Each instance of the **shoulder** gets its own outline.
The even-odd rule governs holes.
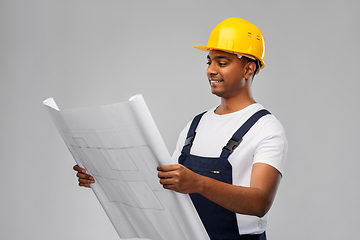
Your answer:
[[[285,130],[283,126],[279,120],[272,114],[270,114],[261,118],[254,129],[254,133],[257,137],[258,138],[271,138],[277,136],[285,140],[286,142],[286,135]]]

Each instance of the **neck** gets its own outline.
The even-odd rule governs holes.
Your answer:
[[[215,113],[219,115],[227,114],[241,110],[247,107],[252,104],[256,103],[252,96],[250,86],[247,87],[249,88],[246,88],[239,94],[233,97],[227,98],[221,97],[221,103],[219,107],[215,110]]]

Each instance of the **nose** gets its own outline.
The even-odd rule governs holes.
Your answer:
[[[207,69],[207,76],[217,75],[215,74],[217,74],[217,70],[214,62],[213,62],[211,63],[210,63]]]

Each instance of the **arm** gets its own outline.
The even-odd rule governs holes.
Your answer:
[[[245,187],[237,186],[221,182],[195,173],[180,164],[158,166],[160,182],[166,190],[167,189],[182,193],[198,193],[229,210],[237,213],[262,217],[268,212],[272,204],[282,175],[276,169],[269,165],[262,163],[254,163],[250,183],[250,187]]]
[[[91,175],[87,174],[85,169],[81,168],[77,165],[76,165],[72,168],[77,172],[76,176],[78,177],[79,186],[83,187],[90,188],[90,184],[95,183],[95,180]]]

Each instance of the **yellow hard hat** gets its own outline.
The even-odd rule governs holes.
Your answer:
[[[213,29],[211,33],[208,41],[207,46],[201,46],[197,45],[193,47],[205,51],[215,50],[219,50],[241,55],[245,56],[250,58],[259,60],[260,64],[260,69],[263,69],[265,66],[265,47],[266,49],[265,39],[262,33],[259,28],[250,22],[246,20],[239,18],[235,17],[231,17],[222,21]]]

